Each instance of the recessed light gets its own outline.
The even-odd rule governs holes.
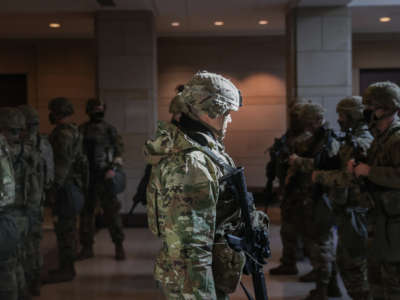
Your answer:
[[[60,28],[61,26],[61,24],[60,23],[52,22],[53,23],[49,23],[49,27],[52,28]]]
[[[180,26],[180,23],[178,22],[173,22],[172,21],[171,26],[176,27]]]
[[[261,25],[267,25],[269,22],[266,20],[259,20],[258,24]]]
[[[391,20],[391,18],[389,17],[382,17],[378,20],[381,22],[390,22]]]
[[[216,26],[223,26],[224,24],[224,22],[222,21],[215,21],[214,24]]]

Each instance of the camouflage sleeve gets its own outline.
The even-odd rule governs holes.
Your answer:
[[[119,135],[116,129],[116,128],[111,125],[109,125],[110,127],[110,133],[114,147],[114,156],[116,157],[120,157],[123,155],[124,151],[124,145],[123,140],[121,135]]]
[[[64,183],[69,173],[75,156],[74,149],[74,143],[75,139],[72,131],[68,129],[62,129],[58,131],[56,135],[52,137],[51,144],[53,148],[54,160],[54,183],[56,188],[61,187]]]
[[[337,187],[343,188],[351,186],[354,182],[354,178],[353,174],[348,173],[346,170],[333,170],[329,171],[318,171],[318,173],[316,177],[316,183],[332,188]]]
[[[390,166],[372,166],[369,173],[368,178],[370,181],[378,185],[390,188],[400,189],[400,138],[391,145],[388,154],[390,158],[391,164]]]
[[[314,169],[314,160],[315,159],[311,158],[298,157],[295,161],[293,165],[293,169],[299,172],[307,173],[311,173]]]
[[[218,182],[216,178],[215,167],[203,153],[195,151],[185,156],[185,162],[183,166],[170,165],[168,168],[164,169],[162,178],[166,178],[162,184],[165,189],[163,193],[165,201],[170,201],[169,209],[166,213],[165,224],[165,236],[164,240],[167,245],[169,257],[174,265],[178,267],[173,272],[180,272],[183,280],[178,285],[183,294],[190,295],[195,299],[216,299],[214,282],[212,272],[212,250],[214,238],[216,217],[216,204],[218,196]]]

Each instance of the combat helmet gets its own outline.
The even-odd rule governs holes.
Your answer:
[[[324,118],[324,114],[325,110],[324,109],[320,104],[314,103],[304,103],[302,107],[300,117],[302,121],[307,122],[312,122],[325,119]]]
[[[378,108],[382,108],[386,110],[393,111],[400,109],[400,87],[396,84],[389,81],[383,82],[377,82],[369,86],[366,90],[363,97],[363,104],[367,106],[374,106]]]
[[[185,86],[181,93],[184,102],[192,113],[197,116],[200,113],[206,113],[209,117],[213,119],[224,114],[229,111],[237,111],[242,104],[242,100],[240,92],[231,81],[218,74],[212,73],[205,71],[198,71],[193,77]]]
[[[358,121],[363,119],[364,118],[363,114],[364,106],[362,103],[362,97],[358,96],[350,96],[352,97],[347,97],[343,99],[337,104],[336,111],[338,114],[342,114],[344,115],[352,121]]]
[[[73,114],[74,112],[73,106],[71,102],[66,98],[62,97],[58,97],[51,100],[48,105],[48,109],[49,109],[51,113],[53,113],[59,117],[65,117]]]
[[[17,129],[21,130],[25,129],[26,124],[26,120],[24,115],[22,112],[15,108],[7,107],[2,107],[4,108],[0,108],[0,128],[5,129]]]
[[[89,116],[90,115],[94,113],[98,112],[97,107],[102,106],[103,106],[103,110],[101,111],[105,111],[106,106],[102,100],[95,98],[91,98],[90,100],[89,98],[86,104],[86,112]]]
[[[38,125],[40,120],[39,121],[39,116],[37,110],[35,109],[30,105],[19,105],[17,109],[21,111],[24,115],[26,120],[27,125]]]

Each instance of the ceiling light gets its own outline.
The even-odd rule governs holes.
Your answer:
[[[49,23],[49,27],[52,28],[60,28],[61,26],[61,24],[56,22],[51,22],[53,23]]]
[[[380,20],[380,22],[390,22],[391,20],[391,18],[389,17],[382,17],[378,20]]]
[[[260,25],[267,25],[269,22],[266,20],[261,20],[257,23]]]
[[[178,22],[173,22],[172,21],[171,26],[176,27],[180,26],[180,23]]]
[[[216,26],[223,26],[224,24],[224,22],[222,21],[215,21],[214,24]]]

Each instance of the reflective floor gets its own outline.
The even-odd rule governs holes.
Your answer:
[[[120,262],[114,261],[114,248],[107,231],[103,229],[97,234],[95,247],[96,257],[88,260],[77,263],[77,276],[74,282],[42,286],[42,295],[35,299],[58,300],[103,300],[107,299],[118,300],[164,299],[157,289],[152,277],[153,261],[160,244],[153,236],[148,229],[126,229],[126,241],[125,245],[128,256],[126,261]],[[301,283],[297,281],[297,276],[279,276],[269,277],[268,269],[278,265],[281,249],[278,224],[272,224],[271,231],[272,256],[265,268],[265,272],[267,280],[269,299],[273,300],[282,299],[303,299],[314,285],[310,283]],[[42,247],[45,258],[44,274],[46,269],[55,267],[56,260],[55,237],[53,231],[46,230]],[[239,287],[236,292],[231,295],[231,300],[243,300],[248,299]],[[310,267],[308,261],[298,263],[299,270],[301,275],[309,271]],[[251,290],[251,283],[250,278],[245,278],[244,283]],[[342,299],[350,299],[345,292]],[[340,286],[344,292],[343,285]]]

